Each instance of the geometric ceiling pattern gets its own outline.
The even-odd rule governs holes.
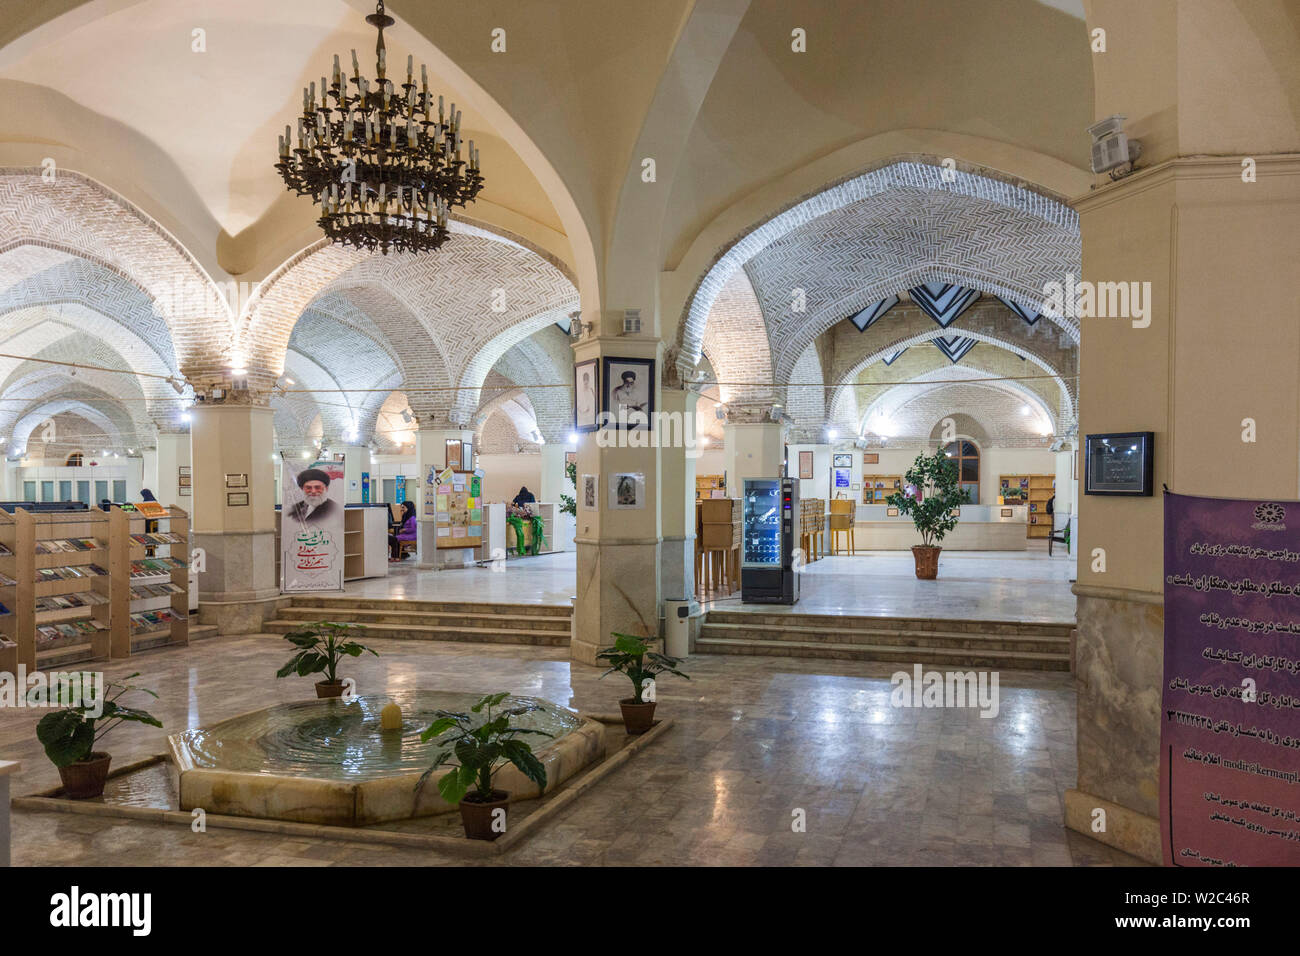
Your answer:
[[[991,177],[911,161],[890,163],[819,192],[757,225],[722,252],[690,297],[681,326],[679,366],[689,371],[697,362],[712,302],[735,271],[743,269],[751,281],[767,324],[777,382],[785,381],[803,349],[837,321],[866,312],[860,327],[868,327],[878,303],[907,289],[917,290],[918,303],[941,325],[970,304],[968,292],[986,292],[1020,304],[1026,312],[1044,299],[1044,286],[1068,273],[1079,274],[1081,247],[1077,214],[1060,201]],[[1070,340],[1078,342],[1078,320],[1048,314]]]
[[[932,342],[938,350],[948,358],[954,365],[977,344],[977,339],[956,335],[952,336],[941,336],[934,338]]]
[[[978,291],[965,289],[958,286],[945,283],[929,283],[910,289],[909,294],[913,302],[942,327],[946,328],[968,307],[980,296]]]

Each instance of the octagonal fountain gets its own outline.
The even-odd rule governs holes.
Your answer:
[[[386,695],[280,704],[168,737],[177,772],[182,810],[333,825],[358,826],[443,813],[455,809],[439,796],[436,781],[443,771],[436,771],[418,795],[415,784],[443,747],[438,739],[424,743],[419,738],[440,709],[468,713],[480,694],[419,690]],[[513,696],[502,703],[541,703],[545,708],[515,718],[516,725],[546,731],[554,737],[524,736],[547,769],[548,792],[583,768],[604,758],[604,726],[549,701]],[[538,796],[539,788],[509,764],[497,773],[497,787],[511,791],[513,801]],[[382,730],[380,712],[390,702],[402,708],[402,728]]]

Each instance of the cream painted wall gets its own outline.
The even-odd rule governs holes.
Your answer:
[[[483,483],[483,498],[489,502],[511,501],[519,491],[521,486],[526,486],[537,495],[539,501],[543,500],[539,492],[541,488],[542,455],[503,454],[477,455],[477,465],[484,470]]]

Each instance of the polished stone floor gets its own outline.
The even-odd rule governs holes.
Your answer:
[[[828,613],[1038,622],[1074,622],[1076,601],[1069,583],[1075,576],[1075,560],[1060,549],[1050,558],[1044,545],[1036,544],[1036,549],[1022,552],[942,552],[937,581],[917,581],[911,552],[882,551],[827,557],[806,566],[801,574],[801,600],[789,610],[798,613]],[[508,560],[502,570],[471,568],[441,571],[417,570],[410,562],[390,566],[389,577],[349,582],[345,593],[360,597],[462,601],[470,592],[481,602],[568,604],[575,587],[576,553],[560,552]],[[782,611],[775,605],[742,605],[738,594],[709,601],[706,605],[729,610]]]
[[[987,720],[972,710],[891,708],[888,665],[704,656],[687,661],[692,681],[666,680],[659,686],[661,706],[677,723],[663,739],[587,793],[549,828],[498,860],[506,864],[905,865],[1135,865],[1139,862],[1062,827],[1061,792],[1075,784],[1074,693],[1068,675],[1001,674],[1001,713]],[[63,814],[20,812],[14,814],[14,865],[430,865],[465,862],[427,851],[330,842],[213,828],[202,834],[182,828]],[[152,652],[106,668],[110,677],[143,671],[142,681],[162,695],[154,708],[166,730],[124,725],[105,741],[120,763],[162,751],[165,732],[201,725],[274,703],[311,697],[310,682],[272,676],[290,649],[280,637],[213,638],[191,646]],[[382,656],[348,663],[362,693],[419,686],[484,692],[509,689],[594,711],[610,711],[625,691],[616,677],[599,680],[600,670],[568,663],[563,649],[374,641]],[[40,711],[0,710],[0,757],[24,762],[13,792],[28,793],[58,783],[33,736]],[[794,832],[790,823],[799,809],[806,813],[807,832]]]

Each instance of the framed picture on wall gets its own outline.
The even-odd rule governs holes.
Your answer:
[[[899,516],[900,512],[897,507],[887,507],[887,516],[891,517],[895,517]]]
[[[645,478],[643,473],[616,473],[609,478],[609,500],[608,507],[612,510],[639,510],[644,508],[646,500]]]
[[[599,376],[599,365],[597,359],[590,359],[574,364],[574,381],[575,413],[574,426],[576,431],[592,431],[598,427],[598,413],[600,409]]]
[[[863,458],[863,464],[879,464],[879,453],[864,453]]]
[[[813,452],[809,450],[799,451],[799,479],[812,479],[814,476]]]
[[[450,439],[446,441],[446,467],[460,470],[462,466],[462,442],[459,440]]]
[[[577,452],[565,452],[565,459],[566,467],[570,464],[577,464]]]
[[[588,474],[582,475],[582,508],[585,510],[598,510],[598,475]]]
[[[838,453],[833,455],[833,467],[838,469],[841,468],[848,469],[852,467],[852,454],[840,454]]]
[[[615,428],[634,430],[648,430],[654,411],[655,360],[651,359],[625,358],[604,356],[602,369],[603,389],[602,413],[607,416],[606,424]]]

